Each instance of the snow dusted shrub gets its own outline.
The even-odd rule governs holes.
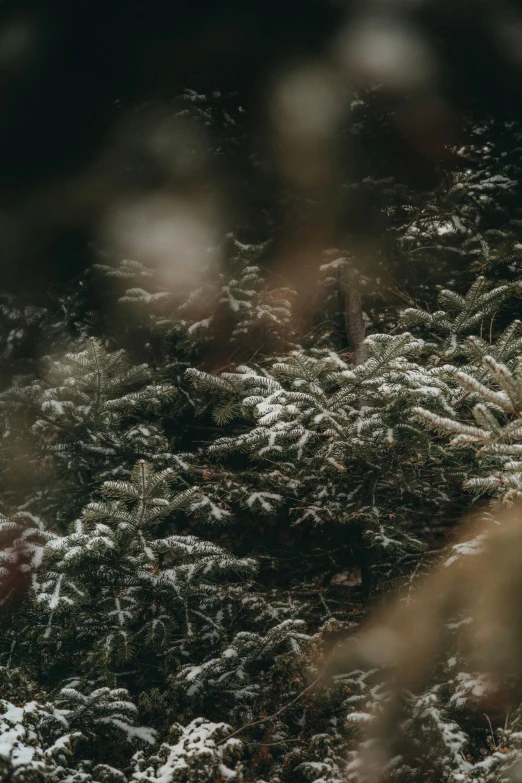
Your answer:
[[[155,755],[148,756],[141,750],[133,758],[133,769],[130,779],[133,783],[220,783],[225,780],[240,783],[243,779],[240,759],[243,746],[238,738],[226,738],[232,731],[231,727],[224,723],[213,723],[201,718],[197,718],[185,727],[177,724],[172,727],[169,733],[174,738],[170,741],[162,744]]]

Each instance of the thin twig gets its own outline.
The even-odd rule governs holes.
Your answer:
[[[323,676],[323,672],[308,686],[302,691],[292,700],[274,713],[266,717],[254,721],[250,721],[235,731],[225,737],[216,744],[220,745],[234,737],[249,727],[261,724],[270,721],[282,713],[298,701],[312,689]]]
[[[494,323],[495,315],[496,314],[494,314],[491,319],[490,325],[489,336],[489,341],[491,345],[492,343],[493,324]]]
[[[282,740],[277,742],[269,743],[259,743],[263,748],[266,747],[270,747],[293,742],[302,742],[302,738],[292,738],[290,739]]]
[[[495,736],[489,716],[485,713],[483,713],[486,718],[488,722],[492,739],[493,743],[493,747],[496,751],[497,745]]]

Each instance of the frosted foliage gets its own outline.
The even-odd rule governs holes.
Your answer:
[[[134,312],[139,317],[146,316],[148,325],[154,333],[166,335],[179,341],[188,352],[220,336],[223,317],[227,318],[231,326],[230,337],[232,343],[238,346],[247,345],[256,350],[262,345],[264,351],[286,348],[291,345],[293,333],[292,318],[292,307],[295,294],[291,288],[266,285],[260,263],[269,249],[269,242],[249,244],[242,242],[233,234],[227,234],[219,247],[209,248],[210,258],[222,257],[221,271],[217,275],[211,269],[201,276],[202,284],[188,293],[179,294],[161,288],[154,272],[141,264],[127,260],[114,267],[98,264],[98,269],[104,274],[132,284],[120,298],[120,303]]]
[[[102,737],[119,736],[132,747],[146,746],[154,742],[154,731],[135,725],[136,707],[129,699],[126,691],[103,688],[86,695],[70,687],[59,692],[54,703],[33,700],[18,706],[4,699],[0,700],[0,771],[3,779],[19,783],[38,781],[49,783],[96,783],[100,780],[124,781],[122,773],[104,764],[96,766],[84,762],[77,766],[74,757],[74,746],[87,735]]]
[[[471,490],[496,496],[505,502],[514,500],[522,495],[522,448],[519,442],[522,431],[522,366],[520,362],[512,369],[507,365],[497,361],[492,355],[486,355],[482,363],[483,371],[479,376],[462,371],[455,371],[454,376],[472,406],[473,422],[468,423],[458,419],[439,416],[422,408],[416,408],[416,414],[436,429],[454,436],[450,444],[456,447],[474,447],[479,449],[478,457],[480,468],[480,474],[467,479],[466,484]]]
[[[172,726],[171,733],[177,734],[179,738],[174,744],[163,743],[155,755],[147,756],[141,751],[133,757],[133,771],[129,780],[133,783],[203,783],[214,780],[242,781],[241,765],[238,761],[241,755],[242,743],[237,738],[225,739],[232,729],[224,723],[213,723],[198,717],[185,727],[178,725]]]
[[[370,358],[354,369],[330,351],[296,351],[261,370],[241,365],[236,372],[214,376],[195,370],[188,371],[198,389],[208,390],[221,399],[217,407],[236,404],[247,422],[253,422],[243,435],[217,439],[209,449],[210,454],[220,459],[236,452],[243,452],[260,465],[262,480],[258,489],[250,472],[248,484],[237,490],[239,502],[268,515],[292,500],[294,523],[317,525],[332,521],[365,520],[374,545],[385,548],[402,547],[405,542],[399,531],[390,532],[381,517],[381,510],[395,493],[404,498],[425,494],[427,470],[435,468],[436,444],[431,445],[427,454],[419,460],[426,443],[426,431],[412,416],[413,409],[421,399],[440,415],[450,411],[454,392],[437,369],[425,367],[420,361],[423,343],[407,333],[397,336],[373,335],[366,340]],[[443,497],[444,478],[441,474],[440,489],[435,490],[434,502],[439,491]]]
[[[519,151],[521,138],[520,129],[517,124],[489,119],[484,122],[478,123],[469,131],[466,143],[455,149],[454,153],[464,165],[451,178],[444,178],[425,204],[415,212],[405,231],[401,233],[399,240],[404,253],[415,253],[411,258],[449,258],[453,264],[464,259],[471,266],[477,268],[502,266],[511,272],[520,272],[520,221],[518,217],[518,206],[520,175]]]
[[[5,433],[8,471],[20,464],[19,470],[30,471],[32,494],[25,498],[24,510],[40,514],[46,512],[65,521],[67,514],[79,510],[95,484],[107,478],[126,478],[137,458],[148,458],[163,467],[174,462],[161,428],[152,422],[143,428],[138,419],[147,411],[158,410],[171,399],[174,391],[170,385],[152,383],[150,368],[145,365],[132,365],[123,350],[109,352],[97,339],[88,339],[79,351],[49,362],[44,378],[27,383],[14,384],[0,395],[0,410],[12,423]],[[27,428],[29,441],[19,442],[19,431],[22,420]],[[78,483],[78,471],[83,480]],[[28,446],[34,450],[28,454]]]
[[[236,558],[215,544],[190,536],[172,535],[156,539],[151,532],[161,519],[183,509],[189,513],[202,505],[196,488],[173,494],[169,486],[174,476],[171,470],[156,472],[142,460],[135,466],[129,482],[106,482],[101,489],[106,500],[90,503],[69,535],[56,537],[47,543],[35,598],[47,619],[45,634],[52,635],[55,622],[58,626],[71,622],[80,606],[85,612],[90,580],[96,575],[97,592],[90,610],[103,613],[106,618],[104,625],[95,631],[96,647],[106,660],[131,657],[138,619],[143,620],[139,632],[152,644],[165,647],[169,644],[184,645],[185,641],[170,639],[181,622],[189,639],[197,632],[211,638],[219,638],[219,626],[212,616],[226,595],[219,596],[211,586],[228,574],[249,575],[255,571],[254,560]]]

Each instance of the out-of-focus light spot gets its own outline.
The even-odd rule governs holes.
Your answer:
[[[177,119],[157,123],[153,128],[148,141],[148,147],[157,160],[172,174],[179,177],[194,176],[203,171],[206,161],[206,150],[205,139],[202,132],[193,127],[189,127]]]
[[[330,175],[332,151],[337,127],[344,105],[340,95],[339,83],[334,70],[320,64],[312,64],[297,68],[283,75],[276,86],[271,106],[272,119],[274,130],[274,140],[282,170],[288,181],[299,188],[312,188],[328,179]]]
[[[363,658],[372,666],[383,666],[392,665],[397,660],[402,648],[402,641],[399,634],[390,628],[378,627],[368,631],[361,636],[358,641],[358,649]]]
[[[13,68],[17,69],[21,66],[25,65],[33,55],[36,38],[36,31],[34,23],[28,20],[18,19],[14,19],[4,25],[2,30],[0,30],[0,69],[5,72]]]
[[[499,47],[504,57],[509,60],[517,67],[522,67],[522,19],[517,16],[508,20],[504,18],[499,20],[495,27],[495,32]]]
[[[350,77],[356,83],[370,83],[379,82],[386,86],[401,90],[421,87],[435,78],[435,62],[427,44],[411,26],[401,20],[390,15],[367,16],[347,27],[338,39],[334,48],[335,55]]]
[[[131,257],[157,270],[164,285],[172,289],[183,288],[200,282],[203,275],[207,273],[210,264],[216,262],[215,254],[208,251],[218,243],[215,222],[193,203],[178,197],[153,195],[139,198],[119,205],[111,212],[106,222],[104,234],[113,252],[120,257]]]
[[[294,70],[281,79],[276,92],[273,108],[275,122],[279,129],[289,136],[322,138],[330,134],[340,114],[338,90],[332,73],[326,68],[319,66],[309,66]]]

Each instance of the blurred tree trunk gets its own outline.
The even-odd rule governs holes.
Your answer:
[[[361,364],[368,358],[368,351],[363,344],[365,337],[365,331],[366,327],[363,313],[362,298],[360,288],[360,274],[355,270],[350,269],[345,271],[342,289],[344,304],[344,313],[345,327],[350,349],[352,354],[352,362],[355,367]],[[363,543],[359,552],[359,559],[361,570],[361,598],[364,605],[368,604],[371,597],[374,581],[372,567],[373,563],[372,554]],[[364,401],[361,397],[359,401],[359,407],[363,407]]]
[[[362,364],[367,358],[367,349],[362,345],[365,338],[365,324],[362,306],[362,298],[360,288],[360,276],[356,271],[351,270],[346,273],[343,283],[344,309],[344,314],[345,326],[350,349],[352,353],[352,361],[355,366]]]

